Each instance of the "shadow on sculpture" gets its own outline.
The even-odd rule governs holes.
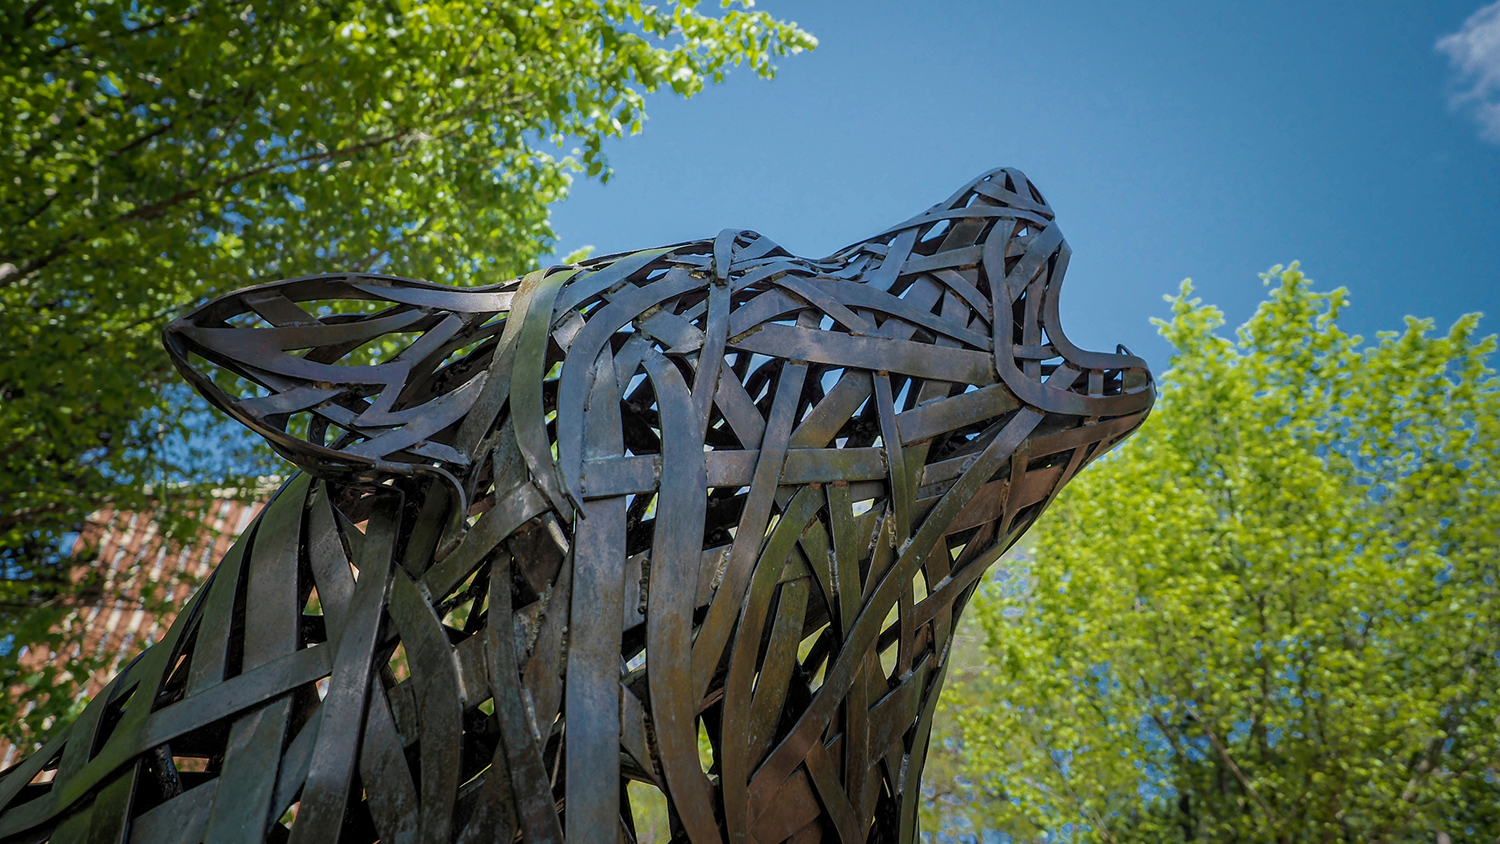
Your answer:
[[[546,269],[493,288],[459,289],[387,276],[330,275],[262,285],[215,300],[165,329],[166,345],[185,377],[304,471],[288,481],[169,630],[37,753],[0,776],[0,840],[67,842],[633,842],[626,781],[652,784],[667,797],[673,838],[695,842],[912,841],[927,738],[958,614],[987,567],[1012,545],[1071,477],[1138,427],[1154,397],[1143,360],[1075,349],[1058,329],[1058,292],[1070,253],[1044,199],[1018,170],[993,170],[923,214],[819,262],[797,258],[753,231]]]

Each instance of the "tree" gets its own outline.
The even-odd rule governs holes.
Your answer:
[[[528,269],[555,245],[547,208],[566,195],[572,172],[607,179],[602,141],[642,130],[644,94],[664,87],[688,97],[741,62],[769,78],[774,58],[816,45],[810,34],[746,7],[705,15],[689,0],[651,7],[637,0],[563,0],[542,4],[505,0],[306,0],[302,2],[36,0],[0,8],[0,334],[0,633],[0,677],[20,677],[17,658],[27,644],[43,641],[76,603],[62,544],[97,507],[155,511],[164,536],[190,537],[206,487],[239,488],[265,466],[248,464],[239,432],[217,437],[214,419],[177,384],[157,339],[161,324],[193,303],[257,281],[328,271],[390,271],[458,284],[496,283]],[[36,702],[59,676],[28,677]],[[71,693],[30,714],[36,726]],[[17,712],[0,702],[0,724],[15,724]],[[547,151],[572,142],[579,148],[564,158]]]
[[[948,814],[1026,840],[1127,841],[1366,842],[1494,841],[1500,833],[1500,603],[1496,579],[1500,572],[1500,387],[1485,364],[1495,339],[1475,339],[1477,315],[1464,316],[1442,337],[1417,318],[1367,348],[1337,327],[1346,292],[1315,293],[1295,265],[1265,277],[1278,285],[1233,342],[1216,334],[1222,314],[1192,297],[1186,282],[1161,333],[1177,347],[1156,410],[1134,440],[1075,480],[1039,527],[1032,554],[989,587],[976,606],[990,669],[958,690],[948,755],[964,763],[969,778],[949,781],[928,811],[930,822]]]

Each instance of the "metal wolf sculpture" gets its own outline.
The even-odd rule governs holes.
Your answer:
[[[1013,544],[1072,476],[1139,426],[1155,394],[1142,359],[1077,350],[1059,330],[1058,291],[1070,253],[1046,201],[1018,170],[988,172],[928,211],[818,262],[797,258],[753,231],[546,269],[502,285],[467,290],[381,275],[329,275],[260,285],[213,301],[165,329],[166,345],[185,376],[216,405],[254,430],[299,468],[169,630],[38,752],[0,777],[0,839],[63,842],[634,842],[636,829],[625,787],[632,780],[664,793],[674,842],[913,841],[928,733],[958,615],[986,568]]]

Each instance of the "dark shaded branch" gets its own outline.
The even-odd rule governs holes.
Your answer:
[[[28,27],[32,26],[43,11],[45,11],[50,5],[50,0],[35,0],[27,8],[23,14],[23,26]]]
[[[1230,756],[1225,748],[1207,722],[1191,707],[1187,707],[1187,711],[1192,718],[1201,725],[1210,742],[1219,756],[1249,795],[1266,815],[1277,829],[1281,830],[1281,821],[1275,812],[1267,805]]]

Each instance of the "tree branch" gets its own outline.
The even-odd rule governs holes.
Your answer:
[[[35,22],[36,18],[50,5],[50,0],[37,0],[29,5],[23,14],[23,27],[31,27]]]
[[[101,226],[101,231],[119,223],[149,218],[209,191],[214,191],[283,167],[338,158],[419,136],[419,132],[408,130],[342,149],[305,155],[297,158],[269,163],[217,181],[209,185],[185,190],[163,200],[127,213]],[[75,234],[45,255],[22,264],[15,271],[0,276],[0,289],[22,281],[67,253],[69,246],[80,239],[81,235]]]
[[[1230,756],[1225,748],[1207,722],[1190,706],[1186,706],[1187,712],[1196,722],[1200,724],[1220,758],[1232,772],[1241,785],[1271,821],[1274,827],[1281,832],[1281,821],[1274,811],[1267,805]]]

